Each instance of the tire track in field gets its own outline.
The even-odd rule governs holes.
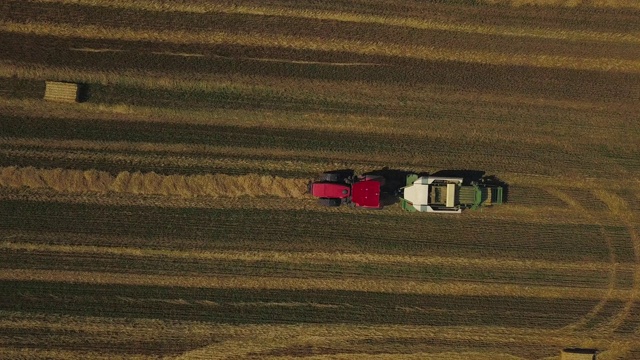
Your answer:
[[[159,195],[189,197],[205,196],[212,197],[271,196],[298,199],[306,198],[306,179],[294,179],[282,178],[277,176],[243,175],[234,176],[222,174],[192,175],[159,175],[153,172],[145,173],[136,172],[132,173],[125,171],[113,176],[107,172],[92,170],[44,169],[29,167],[22,168],[13,166],[0,168],[0,187],[44,189],[51,189],[64,193],[83,193],[87,192],[102,193],[112,192],[145,195]]]
[[[574,210],[582,214],[592,223],[598,225],[602,236],[605,240],[609,251],[609,260],[610,264],[609,271],[609,284],[605,294],[598,304],[580,319],[565,327],[565,330],[576,331],[582,328],[598,315],[612,299],[613,295],[616,290],[616,281],[618,269],[613,241],[601,223],[586,209],[577,201],[574,198],[559,190],[554,188],[548,188],[547,191],[566,203]]]
[[[630,210],[627,202],[621,197],[609,191],[602,189],[596,189],[592,191],[600,200],[606,204],[610,211],[622,221],[626,226],[630,236],[632,243],[635,261],[635,270],[633,274],[633,286],[631,290],[629,298],[627,299],[623,309],[621,310],[606,323],[602,325],[600,331],[607,332],[614,332],[622,326],[625,321],[629,320],[629,317],[632,313],[632,309],[636,303],[640,298],[640,237],[636,231],[631,210]]]

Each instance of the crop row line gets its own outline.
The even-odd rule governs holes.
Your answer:
[[[169,324],[153,319],[136,319],[135,321],[101,317],[41,314],[0,312],[4,316],[0,322],[0,328],[32,328],[88,332],[97,334],[106,333],[115,334],[119,333],[131,336],[144,336],[148,332],[179,335],[187,333],[195,335],[216,336],[220,338],[241,338],[271,334],[275,338],[296,338],[305,339],[313,336],[331,341],[350,340],[368,340],[373,337],[411,340],[434,339],[459,340],[486,340],[500,344],[516,342],[522,343],[567,345],[574,342],[576,338],[584,337],[584,334],[572,335],[555,330],[520,327],[478,326],[439,326],[417,325],[390,325],[382,324],[374,326],[362,324],[357,325],[347,324],[305,324],[305,326],[295,325],[273,324],[263,325],[259,324],[233,325],[183,321],[173,321]],[[612,339],[611,334],[597,333],[590,333],[589,337],[593,343],[598,344]],[[625,339],[617,338],[619,345],[632,345],[636,338],[630,337]]]
[[[87,39],[105,39],[135,41],[157,41],[180,44],[204,44],[213,45],[232,44],[246,46],[280,47],[282,48],[333,52],[348,52],[357,54],[409,58],[436,61],[460,61],[499,65],[509,65],[603,71],[620,71],[640,74],[640,61],[610,58],[590,58],[535,54],[510,54],[487,51],[470,51],[459,49],[450,49],[427,46],[379,43],[334,39],[330,42],[317,38],[302,38],[285,35],[229,33],[223,32],[197,32],[158,30],[136,30],[128,28],[107,28],[88,25],[82,26],[73,26],[50,23],[19,23],[6,21],[0,23],[0,31],[23,34],[55,36],[68,38],[73,37]]]
[[[579,30],[557,29],[527,27],[503,26],[495,25],[491,26],[478,23],[445,22],[427,18],[388,16],[383,16],[371,14],[285,7],[246,5],[235,4],[231,5],[216,3],[168,3],[157,0],[148,0],[132,2],[124,0],[113,0],[106,4],[99,0],[35,0],[42,3],[76,4],[86,6],[103,6],[111,8],[129,9],[164,12],[207,13],[215,13],[286,17],[344,22],[350,22],[429,30],[436,30],[476,34],[553,39],[571,41],[592,41],[640,43],[640,34],[634,33],[623,34],[617,33]],[[542,3],[546,5],[555,2],[559,4],[566,4],[568,0],[511,0],[511,4],[526,3],[531,4]],[[640,7],[634,0],[629,0],[622,2],[618,0],[617,3],[622,4],[627,7]],[[609,1],[589,2],[590,5],[606,6],[616,2]],[[504,2],[506,0],[484,0],[489,3]]]
[[[0,242],[0,249],[15,251],[40,252],[64,254],[109,255],[148,258],[156,257],[161,258],[191,260],[261,262],[274,262],[298,264],[351,264],[355,263],[370,264],[402,265],[421,266],[439,266],[504,270],[549,270],[563,272],[598,271],[609,271],[612,265],[608,263],[586,262],[556,262],[540,260],[519,260],[484,258],[477,259],[433,256],[420,256],[367,253],[304,252],[252,251],[224,251],[220,252],[202,251],[161,250],[144,248],[90,246],[82,245],[56,245],[25,243],[9,241]],[[635,268],[629,264],[618,264],[616,268],[620,271],[631,271]]]
[[[105,317],[49,314],[0,311],[0,328],[46,328],[54,330],[82,331],[99,334],[104,332],[113,333],[131,333],[149,331],[167,333],[214,334],[220,337],[239,337],[256,334],[266,334],[273,333],[305,336],[314,335],[328,339],[346,338],[351,339],[368,339],[372,336],[412,339],[433,338],[458,339],[467,339],[484,334],[489,334],[495,341],[504,342],[511,341],[510,337],[543,343],[549,340],[568,340],[574,336],[551,330],[520,327],[478,326],[440,326],[418,325],[396,325],[382,324],[373,326],[364,324],[307,324],[303,327],[298,325],[276,324],[254,324],[236,325],[183,321],[172,321],[170,325],[154,319],[139,318],[134,321],[128,319]],[[594,339],[605,339],[607,334],[594,334]]]
[[[234,276],[230,277],[139,275],[55,270],[29,270],[7,269],[0,272],[0,281],[29,281],[66,282],[80,284],[149,286],[161,286],[191,288],[230,289],[282,289],[303,291],[310,290],[376,292],[382,293],[451,296],[501,296],[549,299],[573,299],[598,300],[607,295],[607,289],[572,288],[549,286],[526,286],[511,284],[505,284],[458,282],[441,283],[378,279],[372,280],[358,278],[330,279],[313,279]],[[631,291],[617,289],[610,293],[610,300],[625,300],[629,298]]]

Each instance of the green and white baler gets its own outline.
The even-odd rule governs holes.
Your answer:
[[[409,175],[406,180],[406,186],[399,191],[402,209],[412,212],[461,213],[463,209],[477,209],[488,206],[502,204],[503,198],[503,187],[485,183],[481,181],[464,184],[464,179],[459,177],[449,177],[427,176]]]

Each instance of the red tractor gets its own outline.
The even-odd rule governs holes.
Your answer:
[[[320,204],[327,206],[338,206],[345,204],[352,206],[373,209],[380,209],[384,206],[382,199],[385,195],[382,189],[385,183],[384,177],[379,175],[365,175],[357,176],[350,172],[343,172],[338,171],[323,173],[318,180],[309,184],[309,191],[314,197],[319,198]]]

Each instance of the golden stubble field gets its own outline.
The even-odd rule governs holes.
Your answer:
[[[601,349],[600,359],[640,359],[640,126],[638,118],[640,91],[640,13],[635,1],[562,0],[456,1],[259,2],[46,0],[0,3],[0,237],[0,359],[163,358],[196,359],[557,359],[562,347]],[[455,216],[403,213],[397,205],[373,213],[349,208],[321,208],[305,194],[307,181],[323,170],[351,168],[360,172],[385,168],[413,171],[480,170],[509,184],[506,205]],[[89,83],[89,101],[77,104],[43,102],[44,79]]]

